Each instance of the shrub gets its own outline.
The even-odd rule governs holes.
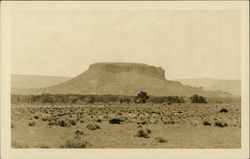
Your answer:
[[[148,121],[140,121],[136,123],[138,124],[142,124],[143,125],[148,124]]]
[[[202,96],[196,95],[192,95],[194,96],[190,97],[191,101],[191,103],[207,103],[206,98]]]
[[[136,135],[137,137],[150,138],[151,130],[147,129],[140,129],[137,133]]]
[[[57,125],[57,122],[54,120],[49,120],[48,125]]]
[[[130,101],[130,98],[126,97],[121,97],[119,100],[120,103],[130,103],[131,99]]]
[[[79,135],[77,136],[81,135],[84,135],[83,131],[78,129],[77,128],[74,132],[74,135]]]
[[[68,99],[69,103],[70,103],[74,104],[78,102],[79,98],[76,96],[72,96],[72,95],[68,97]]]
[[[46,117],[45,115],[43,118],[42,116],[42,121],[47,121],[48,119],[47,115]]]
[[[220,113],[224,113],[222,112],[227,113],[228,111],[228,110],[224,108],[223,107],[220,111]]]
[[[121,119],[117,118],[112,118],[114,119],[110,119],[109,122],[111,124],[119,124],[123,121]]]
[[[95,103],[95,98],[93,97],[89,97],[87,101],[87,103],[91,103],[91,104]]]
[[[150,102],[155,103],[165,103],[163,104],[167,103],[169,105],[172,103],[185,103],[185,101],[183,97],[175,96],[165,96],[159,97],[155,96],[151,96],[149,100]]]
[[[227,127],[229,125],[227,123],[223,122],[215,122],[215,126],[220,127]]]
[[[168,140],[163,137],[158,136],[160,137],[155,137],[155,140],[160,143],[166,143],[167,141]]]
[[[90,145],[90,144],[82,139],[70,139],[72,140],[67,140],[66,143],[60,146],[62,148],[85,148]]]
[[[58,125],[62,127],[67,127],[65,126],[70,127],[70,123],[65,120],[62,119],[58,121],[57,120],[56,125]]]
[[[162,123],[167,124],[175,124],[175,122],[173,121],[165,121]]]
[[[75,124],[76,126],[76,121],[74,120],[68,120],[69,123],[74,126]]]
[[[139,103],[146,103],[148,101],[149,97],[146,92],[142,91],[141,92],[137,94],[136,99],[136,101],[134,102]]]
[[[39,144],[38,147],[41,148],[50,148],[50,146],[45,144]]]
[[[100,126],[96,124],[91,124],[93,123],[89,124],[85,127],[90,130],[95,130],[100,129]]]
[[[102,121],[102,119],[98,119],[95,121],[101,123]]]
[[[29,148],[29,146],[27,145],[23,145],[18,142],[14,141],[11,141],[11,144],[12,148]]]
[[[203,125],[207,126],[211,126],[211,123],[207,121],[203,121]]]
[[[36,124],[36,122],[34,121],[32,121],[27,124],[30,126],[35,126]]]

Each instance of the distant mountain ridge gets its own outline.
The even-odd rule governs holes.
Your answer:
[[[235,95],[241,95],[241,80],[225,80],[221,79],[205,78],[202,78],[198,79],[176,79],[176,81],[180,81],[181,83],[185,85],[189,85],[195,87],[203,87],[204,90],[215,91],[219,90],[222,91],[228,92]]]
[[[24,92],[31,89],[41,88],[55,85],[68,80],[72,78],[70,77],[50,76],[38,75],[26,75],[16,74],[12,74],[11,77],[11,90],[12,94],[23,94],[23,90]]]
[[[143,90],[147,92],[151,95],[158,96],[178,95],[181,96],[190,96],[196,94],[212,97],[233,97],[233,95],[229,93],[220,91],[205,91],[202,89],[190,86],[185,86],[178,81],[170,81],[165,78],[165,71],[160,67],[150,66],[145,64],[133,63],[126,63],[108,62],[103,63],[96,63],[89,66],[89,69],[82,73],[76,77],[70,79],[56,84],[52,86],[48,86],[44,88],[36,88],[23,91],[22,94],[40,94],[44,93],[57,94],[92,94],[103,95],[107,94],[120,95],[136,95],[139,91]]]

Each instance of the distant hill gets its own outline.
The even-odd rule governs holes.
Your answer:
[[[33,89],[46,87],[50,86],[55,85],[68,80],[72,78],[68,77],[64,77],[52,76],[32,75],[24,75],[14,74],[12,75],[11,76],[11,88],[12,94],[23,94],[23,90],[25,92],[28,90]]]
[[[206,78],[202,78],[200,79],[176,79],[176,81],[180,81],[182,84],[191,86],[196,87],[203,87],[204,90],[216,91],[218,90],[228,92],[235,95],[241,95],[241,81],[239,80],[226,80],[218,79]]]
[[[190,96],[196,94],[212,97],[233,97],[230,93],[219,91],[205,91],[201,89],[190,86],[185,86],[177,81],[171,81],[165,79],[165,71],[160,67],[150,66],[145,64],[133,63],[115,63],[111,62],[109,63],[98,63],[90,65],[89,69],[76,77],[53,86],[25,91],[24,90],[23,94],[39,94],[43,93],[58,94],[92,94],[103,95],[107,94],[120,95],[136,95],[139,91],[143,90],[147,92],[151,95],[158,96],[178,95],[181,96]]]

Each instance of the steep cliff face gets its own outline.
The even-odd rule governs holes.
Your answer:
[[[180,82],[165,80],[165,72],[162,68],[143,64],[133,63],[97,63],[90,65],[89,69],[76,77],[62,83],[49,87],[33,90],[33,92],[29,92],[29,94],[39,94],[43,93],[62,94],[94,94],[103,95],[107,94],[120,95],[136,95],[138,92],[143,90],[147,92],[151,95],[159,96],[176,95],[185,96],[189,96],[195,94],[210,96],[227,96],[231,94],[220,92],[206,92],[201,89],[189,86],[183,86]]]
[[[151,66],[143,64],[135,63],[98,63],[90,65],[89,70],[94,71],[102,71],[110,73],[137,73],[142,75],[146,75],[154,78],[165,79],[165,71],[160,67]]]

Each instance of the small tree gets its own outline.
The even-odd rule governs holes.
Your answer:
[[[76,96],[70,96],[68,97],[69,99],[69,103],[72,103],[73,104],[77,102],[78,101],[78,97]]]
[[[191,103],[207,103],[206,98],[202,96],[196,95],[192,95],[194,96],[190,97]]]
[[[87,103],[91,103],[92,104],[96,102],[94,101],[96,101],[94,97],[90,97],[87,99]]]
[[[141,103],[146,103],[148,101],[149,97],[146,92],[142,91],[141,92],[137,94],[136,101],[136,102]]]
[[[130,103],[130,98],[128,97],[120,97],[119,100],[120,103]]]

